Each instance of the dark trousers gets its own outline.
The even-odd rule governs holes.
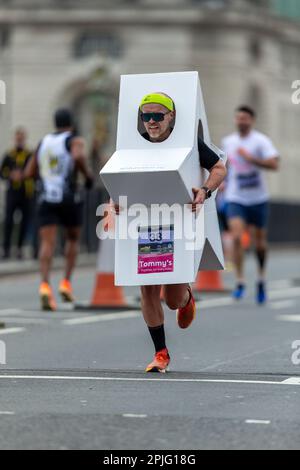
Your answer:
[[[6,196],[5,218],[4,221],[4,241],[3,246],[5,255],[10,256],[11,240],[12,234],[14,226],[14,215],[16,210],[19,210],[22,216],[19,229],[18,240],[18,249],[21,249],[23,245],[27,231],[30,218],[31,206],[31,201],[25,197],[23,192],[13,191],[7,191]]]

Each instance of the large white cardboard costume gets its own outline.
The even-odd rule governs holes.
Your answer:
[[[204,171],[200,168],[198,146],[198,133],[200,128],[203,141],[220,156],[224,157],[221,151],[211,144],[201,87],[197,72],[133,75],[121,76],[117,141],[117,150],[99,173],[113,201],[117,203],[120,196],[127,196],[127,209],[122,211],[116,220],[115,259],[115,284],[124,286],[189,283],[195,280],[198,270],[224,270],[224,262],[215,202],[216,192],[202,207],[198,214],[193,214],[186,205],[191,204],[194,198],[191,188],[201,188]],[[156,92],[166,93],[174,101],[176,109],[176,119],[174,129],[168,139],[160,143],[153,143],[145,139],[138,130],[138,120],[139,104],[144,96]],[[150,216],[141,205],[147,206],[148,209],[155,204],[179,205],[182,211],[153,211]]]

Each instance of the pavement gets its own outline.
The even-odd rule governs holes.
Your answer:
[[[0,449],[171,449],[300,449],[300,340],[300,251],[272,251],[269,264],[269,301],[265,307],[257,307],[254,301],[255,263],[251,255],[247,259],[247,278],[249,282],[246,299],[236,304],[226,292],[219,294],[202,294],[197,306],[197,319],[188,331],[180,331],[176,324],[175,313],[165,308],[167,340],[172,360],[170,373],[163,375],[145,375],[144,368],[152,358],[153,348],[139,309],[124,312],[110,311],[76,311],[70,306],[59,304],[59,311],[55,313],[40,312],[36,294],[39,281],[36,273],[2,276],[0,280],[0,322],[5,322],[5,328],[0,329],[0,363],[5,350],[6,364],[0,364]],[[78,301],[87,301],[91,298],[95,277],[95,268],[81,266],[75,273],[74,286]],[[223,277],[226,287],[233,286],[233,273],[224,273]],[[58,286],[60,275],[59,269],[53,275],[53,285]],[[134,289],[126,289],[127,297],[134,298],[138,291]]]

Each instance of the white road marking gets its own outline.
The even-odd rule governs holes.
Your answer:
[[[0,411],[0,415],[14,415],[15,413],[11,411]]]
[[[284,301],[279,301],[270,303],[270,308],[275,310],[279,310],[281,309],[293,307],[296,303],[295,300],[282,300]]]
[[[83,317],[64,320],[63,321],[62,323],[66,325],[76,325],[93,323],[107,321],[132,318],[139,317],[140,315],[141,314],[136,311],[129,311],[125,312],[122,312],[105,314],[89,316]]]
[[[300,295],[300,288],[298,287],[292,287],[290,288],[286,288],[286,289],[270,291],[269,294],[269,298],[272,299],[288,298],[295,297],[299,297]]]
[[[258,420],[252,419],[248,419],[244,422],[247,424],[260,424],[267,425],[271,423],[271,421],[269,420]]]
[[[31,324],[33,325],[46,324],[50,322],[46,319],[22,318],[9,318],[4,317],[4,318],[0,320],[3,321],[7,324],[9,323],[14,324]]]
[[[294,380],[299,378],[291,378],[287,380],[281,381],[246,380],[216,379],[172,379],[146,378],[118,377],[112,377],[80,376],[52,376],[44,375],[46,376],[28,375],[0,375],[0,380],[22,380],[40,380],[83,381],[99,381],[132,382],[151,382],[174,383],[218,383],[222,384],[226,383],[231,384],[245,384],[249,385],[253,384],[262,385],[300,385],[300,381]]]
[[[128,414],[124,414],[121,416],[128,418],[145,418],[148,416],[145,414],[132,414],[126,413]]]
[[[1,316],[6,315],[10,315],[22,313],[22,310],[20,309],[6,308],[8,309],[2,309],[0,310],[0,314]]]
[[[281,316],[277,316],[277,320],[281,321],[292,322],[300,322],[300,315],[279,315]]]
[[[25,328],[21,327],[16,327],[14,328],[5,328],[0,330],[0,335],[11,334],[13,334],[25,331]]]
[[[231,305],[234,303],[234,299],[233,299],[229,297],[223,297],[219,298],[215,298],[204,300],[200,301],[202,300],[197,301],[196,304],[198,307],[202,307],[206,308],[224,306]]]
[[[300,377],[292,377],[288,379],[287,378],[284,382],[283,380],[283,384],[293,385],[297,384],[295,385],[300,385]]]

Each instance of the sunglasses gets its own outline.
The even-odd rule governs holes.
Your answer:
[[[141,113],[141,118],[143,122],[150,122],[151,118],[154,122],[161,122],[165,119],[165,115],[170,113],[162,113],[156,112],[158,113]]]

